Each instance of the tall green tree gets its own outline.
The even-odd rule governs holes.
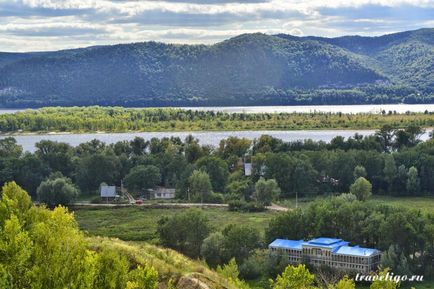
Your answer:
[[[355,195],[358,199],[363,201],[368,199],[372,194],[372,186],[370,182],[363,177],[360,177],[351,185],[350,189],[350,193]]]
[[[130,171],[126,176],[124,180],[127,188],[133,192],[144,192],[145,190],[154,188],[158,184],[159,184],[161,180],[161,176],[159,168],[155,166],[151,165],[144,166],[140,164],[139,166],[133,167]]]
[[[191,175],[188,180],[189,184],[189,199],[190,199],[197,202],[198,201],[202,202],[206,201],[208,197],[212,192],[212,187],[210,179],[207,173],[203,171],[197,170],[195,170]]]
[[[420,187],[420,180],[418,176],[418,171],[416,167],[413,166],[409,168],[407,175],[407,181],[406,185],[407,191],[409,194],[415,195],[419,193]]]
[[[157,229],[160,239],[162,245],[177,250],[182,253],[194,258],[199,257],[202,244],[205,238],[209,236],[210,230],[209,220],[201,210],[195,209],[191,209],[185,212],[177,214],[170,218],[164,217],[159,220]]]
[[[253,195],[258,203],[265,206],[270,205],[272,201],[277,199],[279,196],[281,191],[277,183],[274,179],[264,180],[266,179],[261,178],[256,182],[255,187],[255,191]]]
[[[60,174],[53,174],[50,178],[42,182],[39,186],[37,190],[37,194],[39,201],[46,204],[51,207],[58,205],[67,205],[74,201],[79,195],[79,191],[75,185],[73,184],[71,179],[64,177]]]
[[[223,192],[228,180],[229,175],[229,171],[228,164],[222,159],[215,156],[210,156],[208,157],[204,157],[198,160],[196,164],[197,168],[206,172],[209,176],[212,186],[213,191],[218,192]]]

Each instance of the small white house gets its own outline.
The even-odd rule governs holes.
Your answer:
[[[152,191],[151,194],[151,198],[156,199],[174,199],[175,197],[175,189],[172,188],[158,187]]]

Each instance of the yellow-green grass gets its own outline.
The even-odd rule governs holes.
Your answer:
[[[75,209],[75,216],[81,228],[86,231],[91,235],[98,236],[115,237],[123,240],[132,241],[144,241],[154,243],[158,243],[157,227],[157,223],[160,218],[164,216],[172,216],[185,210],[172,208],[168,209],[158,208],[149,208],[133,206],[134,207],[106,208],[94,208],[88,207]],[[203,211],[208,218],[211,224],[215,230],[220,230],[229,224],[243,224],[252,226],[263,232],[267,226],[270,219],[280,213],[272,211],[252,213],[231,212],[224,208],[204,208]]]
[[[393,206],[401,206],[410,209],[415,209],[420,210],[427,213],[434,213],[434,196],[430,197],[401,197],[379,196],[374,196],[367,202],[373,202],[377,204],[385,204]]]
[[[238,289],[236,285],[214,271],[209,269],[204,262],[193,260],[173,250],[165,248],[161,248],[150,244],[146,244],[128,243],[117,239],[113,239],[98,237],[90,237],[88,240],[90,247],[95,250],[100,250],[106,248],[117,251],[122,255],[127,257],[131,262],[143,265],[145,264],[150,265],[156,269],[159,275],[159,279],[162,284],[166,284],[170,279],[176,284],[181,277],[193,278],[206,284],[208,288],[217,289]]]
[[[366,202],[368,203],[381,204],[393,206],[398,206],[403,207],[408,209],[412,209],[421,210],[422,212],[434,214],[434,196],[420,197],[402,197],[382,196],[374,195]],[[323,196],[317,196],[319,197],[309,199],[305,199],[301,198],[298,203],[298,206],[302,208],[307,206],[310,203],[314,201],[323,200],[327,198]],[[296,206],[295,198],[292,198],[279,201],[279,205],[289,208],[294,209]]]

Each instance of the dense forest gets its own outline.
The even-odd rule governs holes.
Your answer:
[[[262,288],[326,288],[355,288],[351,280],[326,268],[289,267],[285,259],[267,254],[266,244],[276,238],[307,239],[314,236],[338,236],[358,245],[378,248],[385,252],[381,264],[399,274],[423,274],[427,280],[434,276],[434,216],[430,213],[367,202],[371,195],[411,196],[434,195],[434,140],[420,142],[419,137],[423,130],[419,127],[411,126],[401,129],[384,126],[375,135],[364,137],[359,135],[346,139],[337,136],[329,143],[311,141],[285,142],[265,135],[254,141],[233,137],[223,140],[217,148],[200,145],[194,137],[144,140],[140,138],[108,145],[96,140],[73,147],[65,143],[46,141],[39,142],[35,153],[24,152],[12,137],[0,140],[0,181],[4,186],[0,203],[0,280],[4,288],[27,287],[31,284],[53,284],[52,288],[62,288],[65,280],[75,288],[155,288],[159,283],[169,284],[170,278],[151,266],[161,265],[161,260],[147,263],[136,253],[130,253],[130,259],[119,253],[128,247],[111,240],[85,239],[72,217],[62,207],[52,210],[31,206],[31,199],[18,185],[28,191],[31,198],[54,208],[59,204],[70,205],[80,195],[100,197],[98,191],[102,183],[118,185],[123,181],[129,192],[139,197],[147,189],[161,186],[176,188],[177,199],[193,202],[227,202],[230,210],[250,212],[262,210],[271,202],[293,196],[305,197],[324,196],[306,207],[279,214],[272,219],[265,231],[265,236],[248,225],[228,225],[221,228],[213,228],[201,210],[188,210],[170,217],[161,216],[158,226],[159,245],[171,248],[192,258],[202,258],[221,278],[226,277],[229,288],[249,288],[243,280],[257,280]],[[72,266],[74,270],[57,270],[49,274],[36,274],[40,268],[61,268],[68,269]],[[252,163],[252,175],[245,175],[244,163]],[[371,288],[387,288],[374,282]],[[68,243],[69,249],[70,254],[63,254]],[[46,256],[47,246],[53,254]]]
[[[196,197],[215,198],[219,200],[243,199],[247,201],[255,197],[251,195],[257,182],[262,179],[275,180],[282,198],[293,196],[297,192],[300,196],[349,192],[351,184],[360,176],[371,182],[373,194],[406,195],[434,195],[434,173],[433,140],[421,142],[419,138],[424,130],[416,126],[410,126],[403,129],[396,129],[390,126],[384,126],[373,135],[365,136],[357,134],[347,139],[337,136],[328,143],[309,140],[287,142],[265,135],[253,141],[247,139],[232,137],[221,141],[219,147],[201,146],[196,138],[189,136],[184,141],[176,137],[159,139],[155,138],[148,141],[138,137],[131,141],[122,141],[109,145],[97,140],[92,141],[73,147],[66,143],[45,140],[38,142],[34,153],[24,152],[12,136],[0,140],[0,183],[14,180],[36,198],[37,189],[41,182],[59,178],[71,181],[75,185],[84,193],[96,192],[102,182],[119,185],[124,179],[139,191],[158,185],[177,188],[178,198],[187,198],[187,194],[195,180],[205,179],[210,188],[203,191],[203,183],[199,182],[201,190],[196,193],[207,195]],[[252,163],[252,171],[250,176],[245,176],[243,163]]]
[[[378,129],[385,125],[400,128],[411,126],[434,127],[434,113],[427,111],[423,113],[412,113],[398,114],[392,111],[383,111],[378,114],[367,113],[353,114],[331,113],[230,113],[176,109],[157,109],[153,108],[143,109],[132,109],[117,107],[51,107],[0,115],[0,132],[5,133],[28,132],[93,132],[97,131],[116,132],[139,131],[179,131],[242,130],[289,130],[312,129]]]
[[[341,37],[337,38],[297,37],[286,35],[244,34],[213,45],[175,45],[151,42],[106,46],[38,53],[0,53],[0,105],[7,107],[37,107],[53,105],[110,105],[133,106],[244,105],[303,104],[406,103],[432,103],[434,99],[434,77],[432,68],[434,56],[434,29],[421,29],[376,37]]]

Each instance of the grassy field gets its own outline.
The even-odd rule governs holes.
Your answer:
[[[417,209],[427,213],[434,213],[434,197],[401,197],[379,196],[373,196],[366,202],[370,202],[378,204],[384,204],[394,206],[401,206],[410,209]],[[309,199],[299,199],[298,206],[302,208],[306,206],[313,201],[323,199],[326,197],[318,196],[320,197]],[[290,208],[295,208],[296,204],[295,199],[287,199],[279,202],[280,205]]]
[[[378,204],[386,204],[394,206],[402,206],[411,209],[417,209],[429,213],[434,213],[434,197],[399,197],[379,196],[374,196],[369,202],[374,202]]]
[[[76,219],[82,229],[86,231],[91,235],[114,237],[124,240],[131,241],[145,241],[155,243],[159,240],[156,232],[158,220],[164,216],[171,216],[186,209],[159,209],[139,207],[123,207],[121,208],[82,208],[74,210]],[[231,212],[226,209],[214,208],[203,209],[215,230],[220,230],[225,226],[229,224],[245,224],[256,228],[263,232],[269,221],[273,217],[279,213],[270,211],[255,213],[247,213]]]

